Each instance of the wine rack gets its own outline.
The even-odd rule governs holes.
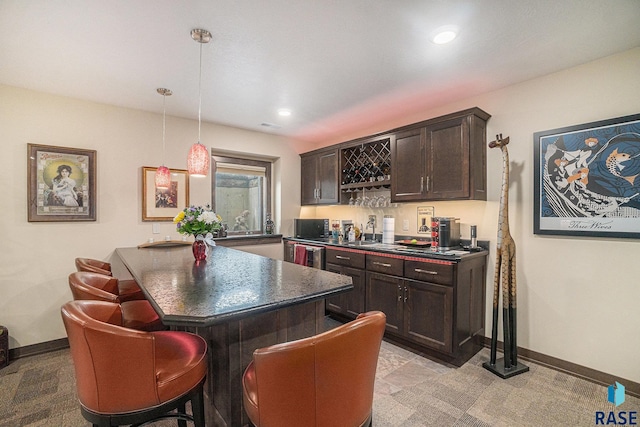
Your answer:
[[[388,138],[342,149],[341,152],[342,159],[341,186],[341,190],[345,192],[357,191],[367,188],[389,188],[391,183],[391,143],[389,138]]]

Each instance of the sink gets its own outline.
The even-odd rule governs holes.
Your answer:
[[[370,246],[378,244],[380,244],[380,243],[373,241],[355,241],[353,242],[343,242],[343,245],[352,246]]]

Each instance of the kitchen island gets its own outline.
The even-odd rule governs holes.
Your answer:
[[[324,299],[353,289],[352,281],[349,277],[219,246],[211,248],[207,260],[196,264],[189,246],[154,248],[118,248],[112,260],[114,275],[130,275],[137,281],[164,324],[176,330],[184,330],[196,333],[204,338],[208,345],[208,374],[205,386],[205,414],[207,426],[239,426],[248,423],[242,407],[242,373],[250,361],[254,350],[265,346],[307,337],[322,332],[324,319]]]

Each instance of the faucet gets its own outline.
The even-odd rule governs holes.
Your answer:
[[[372,229],[372,241],[375,241],[375,233],[376,219],[376,215],[369,215],[368,217],[368,221],[365,228],[368,229]]]

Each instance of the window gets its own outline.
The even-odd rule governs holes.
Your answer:
[[[267,215],[271,214],[271,162],[213,155],[212,190],[213,210],[222,217],[223,223],[227,224],[227,235],[264,234]]]

